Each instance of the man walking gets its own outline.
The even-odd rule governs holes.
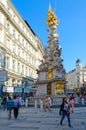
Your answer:
[[[14,117],[17,118],[19,113],[20,102],[18,97],[16,96],[14,96]]]

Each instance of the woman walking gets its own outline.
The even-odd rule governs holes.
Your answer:
[[[51,111],[50,107],[50,103],[48,97],[48,95],[47,95],[44,101],[44,110],[45,112],[47,108],[49,111]]]
[[[63,101],[60,107],[60,113],[58,113],[62,116],[60,122],[60,124],[61,126],[65,117],[66,116],[68,120],[68,126],[71,127],[70,116],[70,107],[67,101],[66,96],[65,98],[64,96]]]
[[[73,95],[70,97],[70,104],[72,108],[72,114],[74,112],[75,104],[75,99]]]
[[[4,96],[3,100],[4,112],[6,108],[6,102],[7,98],[8,97]]]

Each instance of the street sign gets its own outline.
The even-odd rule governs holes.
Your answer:
[[[0,96],[2,93],[2,87],[0,85]]]
[[[12,93],[14,92],[14,88],[12,87],[8,87],[7,85],[7,92]]]
[[[3,92],[7,92],[7,86],[3,86]]]
[[[18,92],[22,93],[22,87],[15,87],[14,90],[14,92]]]
[[[24,88],[24,93],[30,93],[30,88]]]
[[[7,71],[0,71],[0,84],[6,82],[7,80]]]

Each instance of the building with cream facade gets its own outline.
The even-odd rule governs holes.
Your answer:
[[[3,84],[4,90],[2,91],[6,92],[11,93],[15,90],[13,90],[14,86],[27,86],[37,78],[37,74],[36,70],[39,68],[40,62],[43,58],[44,50],[41,40],[38,37],[34,32],[26,20],[25,22],[18,12],[11,2],[10,0],[0,0],[0,70],[6,70],[7,72],[7,81]]]
[[[67,85],[66,86],[68,90],[75,90],[79,93],[81,93],[79,92],[83,90],[83,87],[85,90],[86,86],[86,66],[83,66],[81,61],[78,59],[76,62],[76,64],[75,69],[67,73],[66,76]]]

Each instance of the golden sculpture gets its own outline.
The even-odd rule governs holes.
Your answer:
[[[56,25],[57,26],[59,22],[56,16],[57,15],[55,15],[53,10],[49,9],[48,12],[48,18],[46,22],[47,25],[51,27],[52,25]]]
[[[59,80],[56,85],[56,91],[59,95],[60,94],[64,93],[64,82],[61,80]]]
[[[48,73],[48,78],[53,78],[53,70],[49,70]]]

